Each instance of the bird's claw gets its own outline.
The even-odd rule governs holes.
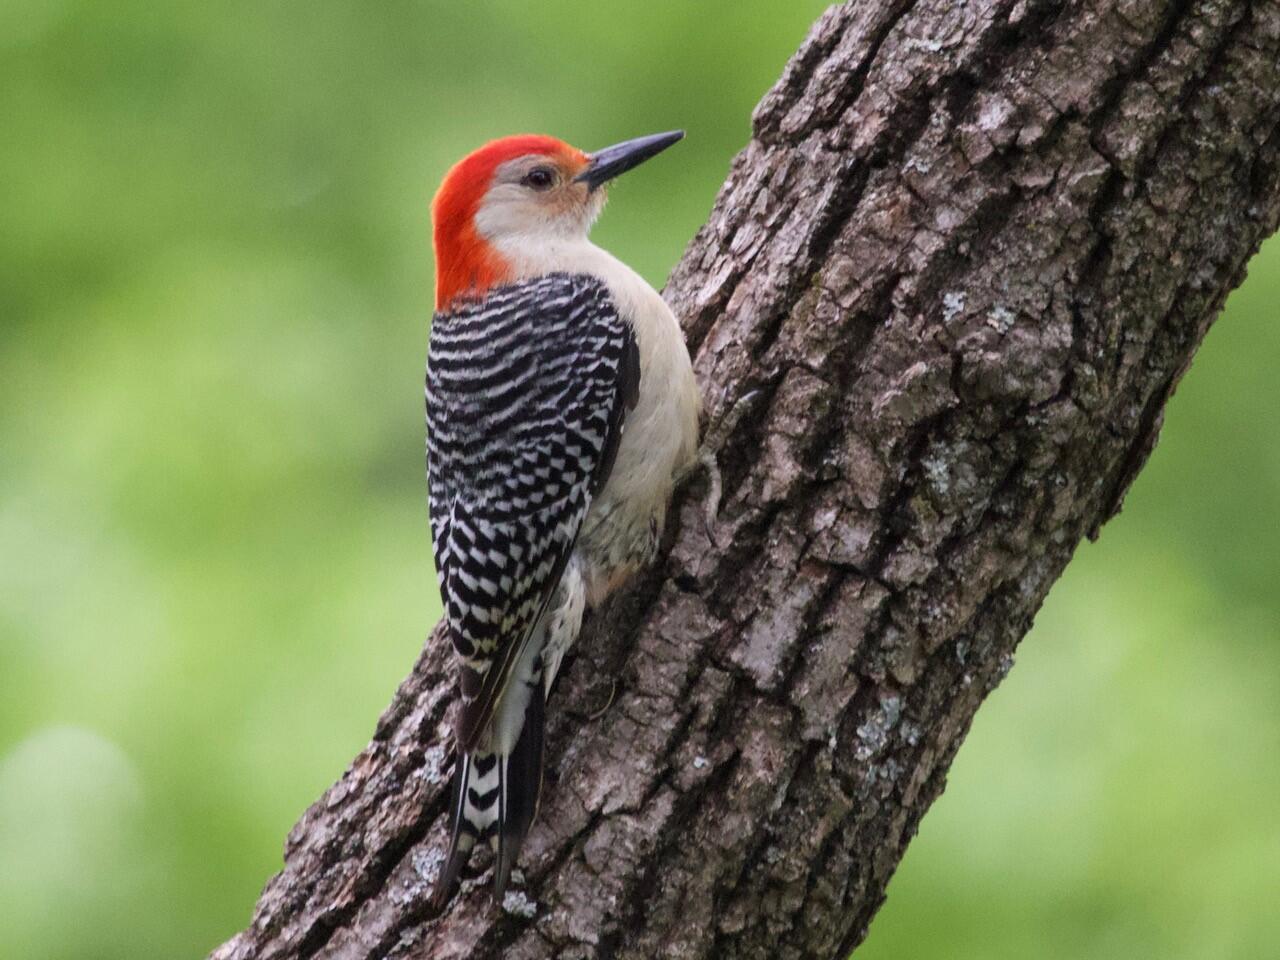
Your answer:
[[[611,683],[610,694],[604,706],[595,712],[587,715],[588,722],[594,722],[600,719],[609,709],[612,705],[616,697],[617,691],[617,682],[615,678]]]
[[[708,478],[707,491],[702,502],[702,515],[704,530],[709,541],[719,549],[724,549],[718,535],[718,524],[717,517],[721,503],[723,479],[716,457],[712,450],[704,445],[699,454],[698,461]]]

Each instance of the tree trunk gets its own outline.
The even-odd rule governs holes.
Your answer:
[[[1111,518],[1158,436],[1164,404],[1250,255],[1280,221],[1280,1],[1100,0],[1067,4],[1027,0],[864,0],[828,10],[755,113],[753,136],[666,290],[694,349],[724,492],[714,522],[704,520],[705,478],[678,494],[662,560],[612,607],[595,615],[551,701],[544,805],[522,856],[523,884],[496,910],[486,881],[469,882],[441,916],[429,900],[445,846],[452,674],[447,644],[434,635],[363,752],[288,836],[284,870],[265,887],[251,926],[213,954],[218,958],[843,958],[861,940],[980,703],[1012,666],[1014,649],[1079,541]]]

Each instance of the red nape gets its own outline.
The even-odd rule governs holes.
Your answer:
[[[529,134],[506,137],[486,144],[459,161],[446,175],[433,201],[434,247],[436,262],[436,310],[445,309],[461,295],[480,295],[490,287],[511,278],[511,267],[474,228],[474,217],[491,183],[496,169],[507,161],[530,154],[570,158],[580,163],[585,161],[585,155],[562,141],[550,136]]]

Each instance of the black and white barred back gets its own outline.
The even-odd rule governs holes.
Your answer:
[[[637,398],[639,367],[635,335],[600,280],[586,275],[554,274],[491,289],[483,300],[463,302],[435,316],[431,330],[427,374],[428,475],[433,548],[445,614],[458,663],[460,700],[455,731],[458,751],[451,851],[438,888],[445,897],[477,840],[490,840],[499,854],[495,880],[500,895],[535,812],[541,783],[543,707],[540,646],[546,635],[544,619],[589,508],[612,468],[626,411]]]

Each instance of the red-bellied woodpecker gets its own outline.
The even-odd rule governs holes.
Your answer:
[[[495,891],[500,900],[537,808],[542,780],[544,707],[562,658],[579,631],[585,608],[596,605],[654,554],[676,477],[695,461],[700,403],[689,356],[676,320],[657,292],[635,272],[587,239],[604,203],[603,184],[682,139],[682,131],[638,138],[588,155],[550,136],[517,136],[491,142],[449,170],[433,203],[437,311],[431,329],[427,377],[428,474],[434,555],[447,623],[458,666],[460,699],[454,731],[457,750],[450,850],[438,883],[436,898],[445,900],[477,841],[489,841],[496,852]]]

